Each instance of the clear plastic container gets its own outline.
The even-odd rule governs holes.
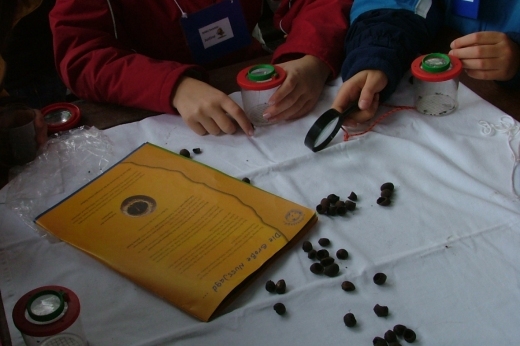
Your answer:
[[[249,119],[254,126],[263,126],[273,124],[273,122],[268,122],[263,116],[268,105],[269,99],[284,81],[286,77],[286,73],[281,67],[268,64],[260,64],[245,68],[238,73],[237,78],[237,82],[241,88],[241,93],[244,110]]]
[[[434,116],[442,116],[452,113],[458,106],[457,98],[459,81],[459,76],[462,70],[462,63],[458,58],[440,53],[434,53],[425,55],[419,57],[413,61],[411,68],[412,73],[414,77],[415,105],[416,109],[421,113]]]
[[[79,316],[80,310],[80,305],[79,300],[75,293],[65,287],[57,286],[44,286],[31,291],[27,293],[18,300],[13,310],[13,320],[15,325],[22,334],[24,341],[27,346],[88,346]]]

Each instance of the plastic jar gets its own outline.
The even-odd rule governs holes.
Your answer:
[[[31,291],[27,293],[18,300],[13,310],[13,321],[18,330],[20,331],[27,346],[87,346],[88,344],[84,334],[79,316],[80,310],[80,305],[78,297],[70,290],[64,287],[58,286],[44,286]]]
[[[241,93],[244,110],[249,119],[254,126],[261,126],[273,124],[273,122],[268,122],[263,116],[265,110],[269,105],[268,100],[284,81],[286,77],[286,73],[281,67],[268,64],[260,64],[245,68],[238,73],[237,78],[237,82],[241,88]]]
[[[415,105],[417,111],[424,114],[436,116],[441,116],[449,114],[457,108],[458,104],[457,97],[459,81],[459,76],[462,70],[462,62],[456,57],[440,53],[433,53],[418,57],[413,62],[411,66],[411,71],[414,77]]]

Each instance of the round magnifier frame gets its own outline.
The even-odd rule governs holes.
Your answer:
[[[422,60],[421,64],[421,68],[425,71],[431,73],[438,73],[446,71],[450,68],[451,61],[450,57],[446,54],[440,53],[432,53],[425,56]],[[433,63],[435,62],[443,62],[441,63]]]
[[[248,71],[247,74],[248,79],[252,81],[259,82],[265,81],[271,79],[276,73],[275,67],[273,65],[269,64],[260,64],[252,66]]]
[[[64,296],[64,292],[60,291],[50,290],[42,290],[31,297],[27,303],[26,308],[28,314],[34,321],[41,322],[47,322],[55,319],[63,313],[65,306]],[[58,298],[59,304],[56,309],[49,313],[45,314],[36,314],[33,310],[33,303],[37,302],[39,298],[41,298],[44,296],[52,296]]]
[[[328,110],[320,116],[310,129],[305,137],[304,144],[314,152],[318,152],[325,148],[335,137],[343,125],[343,123],[347,116],[359,109],[356,103],[347,108],[344,112],[340,112],[332,108]]]
[[[50,133],[56,133],[62,131],[69,130],[76,126],[80,122],[81,115],[79,107],[74,104],[64,102],[60,103],[51,104],[41,109],[44,119],[47,125],[48,131]]]

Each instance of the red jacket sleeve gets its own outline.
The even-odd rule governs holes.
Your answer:
[[[286,41],[275,50],[273,60],[276,63],[287,61],[303,55],[311,55],[317,57],[328,65],[332,72],[332,78],[338,76],[344,56],[341,48],[349,25],[348,19],[353,0],[283,0],[274,17],[274,26],[288,34]]]
[[[171,61],[153,59],[131,50],[132,45],[122,25],[114,23],[108,0],[59,0],[49,15],[54,38],[54,51],[58,71],[62,79],[69,89],[79,97],[94,101],[114,103],[166,113],[176,112],[170,102],[172,91],[178,79],[186,70],[199,67]],[[113,10],[117,19],[118,10],[117,6]]]

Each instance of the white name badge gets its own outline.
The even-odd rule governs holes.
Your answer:
[[[239,0],[226,0],[181,18],[181,24],[194,61],[199,64],[205,64],[232,52],[251,44],[251,37]]]
[[[232,28],[229,19],[227,17],[216,22],[201,28],[199,30],[200,35],[205,49],[229,39],[234,37]]]

